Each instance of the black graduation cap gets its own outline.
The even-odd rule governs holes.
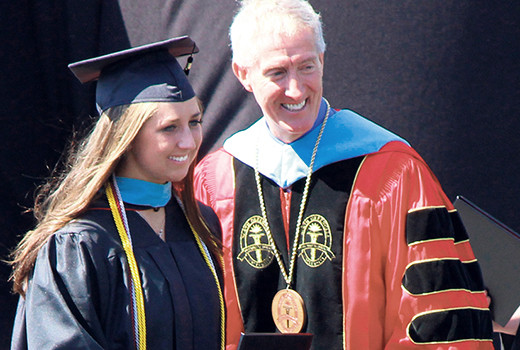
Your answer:
[[[144,102],[181,102],[193,98],[195,94],[186,76],[189,71],[189,65],[183,71],[175,57],[194,54],[199,51],[194,41],[187,36],[183,36],[136,47],[69,64],[69,68],[80,81],[84,83],[97,80],[96,93],[96,102],[99,112],[103,111],[110,107],[126,104]],[[191,65],[191,55],[187,62]]]

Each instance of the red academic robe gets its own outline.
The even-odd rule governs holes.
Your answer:
[[[355,176],[345,210],[343,228],[341,285],[342,301],[342,349],[402,349],[419,347],[425,349],[492,349],[491,320],[480,271],[463,226],[454,208],[426,163],[410,146],[398,141],[388,143],[377,151],[364,156]],[[204,158],[196,169],[196,190],[199,200],[212,207],[219,217],[223,230],[225,277],[225,297],[227,308],[227,349],[235,349],[244,326],[234,267],[234,245],[237,239],[235,201],[237,196],[234,164],[237,160],[222,148]]]

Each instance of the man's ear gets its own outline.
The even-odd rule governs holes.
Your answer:
[[[319,59],[323,67],[324,63],[324,53],[320,53],[322,54],[319,54]]]
[[[247,91],[252,92],[251,84],[249,82],[249,72],[247,68],[239,65],[233,61],[232,65],[232,69],[234,74],[243,86]]]

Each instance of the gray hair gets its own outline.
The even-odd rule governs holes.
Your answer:
[[[303,28],[310,28],[313,32],[315,36],[315,42],[316,48],[319,53],[324,53],[326,45],[323,36],[321,17],[306,0],[240,0],[241,5],[232,22],[229,33],[233,55],[233,61],[241,66],[249,66],[255,61],[257,52],[255,48],[262,46],[263,42],[270,42],[275,34],[293,35]],[[257,36],[258,33],[265,34]]]

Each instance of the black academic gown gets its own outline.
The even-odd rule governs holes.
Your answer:
[[[24,298],[20,298],[13,332],[12,349],[132,349],[134,340],[131,318],[129,290],[128,286],[130,275],[126,257],[106,201],[98,201],[83,215],[56,232],[40,251]],[[181,209],[173,199],[166,207],[166,242],[162,241],[136,211],[127,208],[127,216],[132,239],[134,254],[139,268],[145,301],[147,349],[211,350],[220,348],[220,308],[217,286],[213,275],[205,262]],[[203,212],[211,228],[220,234],[220,227],[213,212],[204,206]]]

